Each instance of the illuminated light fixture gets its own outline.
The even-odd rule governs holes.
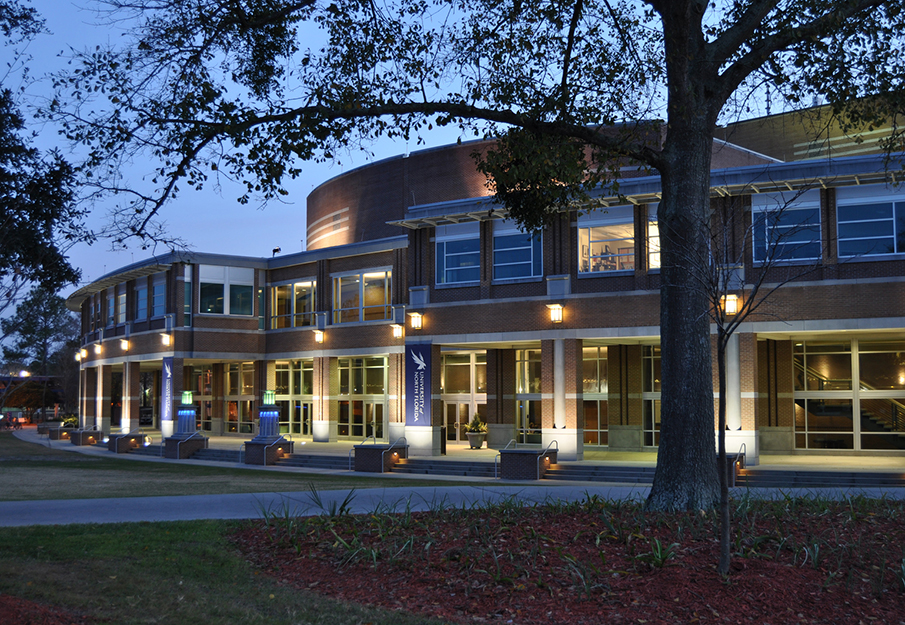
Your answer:
[[[563,306],[560,304],[547,304],[547,306],[550,311],[550,318],[553,323],[561,323],[563,320]]]
[[[121,339],[120,342],[120,346],[123,351],[129,351],[130,343],[129,345],[129,340],[125,339]]]
[[[79,362],[82,360],[82,355],[81,350],[80,350],[75,353],[75,360]]]
[[[30,376],[30,372],[26,370],[20,370],[19,375],[19,377],[28,377]]]
[[[391,324],[392,329],[394,338],[401,338],[403,334],[403,326],[399,324]]]
[[[412,312],[408,314],[410,318],[410,324],[412,328],[418,330],[422,329],[423,323],[423,314],[416,312]]]
[[[181,396],[182,394],[181,401],[182,405],[193,405],[193,391],[189,390],[183,390]]]
[[[732,316],[738,313],[739,307],[739,299],[737,295],[733,294],[729,294],[721,297],[721,306],[725,315]]]
[[[171,343],[171,337],[168,333],[163,333],[159,336],[161,336],[161,340],[163,345],[168,347]]]
[[[94,350],[95,354],[99,354],[98,355],[102,353],[102,347],[101,343],[98,343],[94,345]]]
[[[84,348],[80,350],[81,359],[86,359],[88,355],[88,353],[87,349],[84,349]]]
[[[905,385],[905,376],[901,375],[900,375],[898,379],[900,385]]]
[[[263,405],[275,405],[275,390],[263,390]]]
[[[314,338],[316,343],[321,344],[324,342],[324,332],[320,330],[314,330]]]

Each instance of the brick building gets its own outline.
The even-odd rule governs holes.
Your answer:
[[[413,454],[439,454],[442,444],[465,444],[464,425],[477,415],[488,424],[488,445],[557,443],[563,459],[581,459],[585,449],[649,450],[658,444],[660,420],[658,177],[626,169],[618,197],[598,197],[598,210],[564,212],[538,237],[519,232],[502,207],[494,205],[470,155],[489,144],[476,142],[421,151],[358,168],[321,184],[307,199],[307,251],[269,259],[201,253],[173,254],[123,267],[76,291],[67,304],[82,315],[80,418],[106,431],[156,427],[169,434],[179,392],[192,389],[201,432],[250,438],[257,432],[256,411],[264,390],[275,390],[282,432],[314,442],[408,439]],[[745,444],[750,463],[769,453],[901,454],[905,448],[905,195],[897,160],[890,164],[878,145],[889,129],[854,143],[835,125],[822,123],[822,134],[805,131],[819,110],[747,121],[722,129],[713,153],[712,200],[715,214],[737,214],[740,224],[729,237],[741,254],[734,294],[744,299],[755,279],[776,290],[736,333],[728,349],[728,450]]]

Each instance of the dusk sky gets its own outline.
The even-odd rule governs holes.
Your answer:
[[[200,192],[187,190],[175,201],[166,206],[162,214],[170,233],[185,239],[195,251],[270,258],[273,247],[281,247],[284,254],[302,251],[305,232],[306,196],[319,184],[346,171],[373,161],[418,149],[454,142],[458,134],[451,129],[433,137],[427,145],[416,146],[412,143],[384,141],[373,147],[374,156],[359,151],[342,155],[342,164],[303,164],[303,175],[286,186],[290,192],[284,203],[271,202],[262,211],[253,204],[242,206],[235,200],[244,190],[237,184],[223,186],[219,193],[210,187]],[[51,35],[40,35],[27,46],[26,53],[33,58],[28,62],[33,79],[65,67],[70,50],[117,43],[121,33],[106,26],[100,27],[95,12],[82,7],[91,7],[90,0],[74,3],[67,0],[32,0],[32,4],[45,19]],[[134,244],[126,251],[110,251],[110,241],[101,240],[93,245],[77,245],[69,252],[73,264],[81,270],[84,284],[120,267],[149,257],[151,253]],[[65,153],[70,149],[51,127],[35,127],[41,134],[39,145],[43,150],[55,146]],[[49,93],[47,81],[28,86],[26,103]],[[94,226],[102,223],[111,204],[95,207],[91,221]],[[4,76],[4,86],[17,90],[23,82],[16,74]],[[150,166],[139,163],[128,175],[136,179],[149,170]],[[1,49],[6,61],[10,58],[11,48]],[[165,253],[167,249],[158,249],[156,253]]]

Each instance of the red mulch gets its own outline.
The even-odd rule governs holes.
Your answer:
[[[85,625],[95,621],[85,616],[80,616],[62,609],[43,605],[8,595],[0,594],[0,624],[7,625]]]
[[[764,523],[748,535],[772,535],[770,539],[740,541],[735,548],[749,557],[735,556],[727,579],[717,575],[718,548],[712,523],[698,523],[699,528],[677,536],[675,516],[662,515],[648,527],[614,523],[604,524],[599,512],[550,513],[535,509],[510,522],[496,518],[477,520],[485,528],[480,536],[464,519],[415,514],[419,527],[403,529],[395,542],[386,538],[386,527],[360,520],[356,523],[338,521],[331,531],[297,530],[294,534],[256,522],[233,537],[246,556],[285,585],[344,600],[434,617],[450,623],[511,623],[521,625],[625,623],[755,623],[759,625],[905,623],[905,594],[894,567],[905,566],[902,547],[905,536],[900,518],[870,518],[847,524],[843,515],[816,515],[780,532]],[[663,563],[652,556],[658,538],[664,548],[678,540],[674,556]],[[393,558],[405,536],[416,539],[410,556]],[[358,561],[348,562],[355,549],[382,546],[375,567],[372,553],[358,552]],[[863,556],[885,553],[889,556],[882,572]],[[823,550],[816,567],[804,547],[815,544]],[[342,547],[337,534],[353,548]]]

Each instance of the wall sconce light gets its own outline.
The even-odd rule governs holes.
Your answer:
[[[94,350],[95,354],[100,355],[102,352],[102,347],[101,343],[96,343],[94,346]]]
[[[563,306],[560,304],[548,304],[547,306],[550,311],[550,318],[553,323],[561,323],[563,320]]]
[[[87,358],[88,354],[88,353],[87,349],[82,348],[79,352],[82,360]]]
[[[170,346],[171,342],[171,335],[166,333],[163,333],[159,336],[161,336],[161,340],[163,345],[166,346]]]
[[[320,330],[314,330],[314,338],[316,343],[321,344],[324,342],[324,332]]]
[[[121,339],[120,342],[120,346],[123,351],[129,351],[130,346],[129,341],[130,340],[125,339]]]
[[[728,316],[732,316],[737,314],[739,309],[739,299],[737,295],[733,294],[729,294],[721,297],[720,303],[724,313]]]
[[[394,339],[395,338],[401,338],[403,335],[403,326],[399,324],[391,324]]]
[[[416,312],[412,312],[408,314],[410,318],[410,324],[412,328],[418,330],[422,329],[423,319],[423,314]]]
[[[82,358],[82,355],[81,350],[80,350],[75,353],[75,360],[79,362],[81,362]]]

